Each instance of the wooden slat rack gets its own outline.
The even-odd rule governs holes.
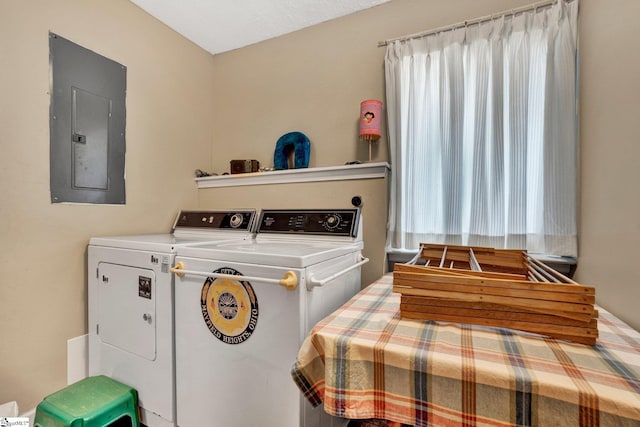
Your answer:
[[[419,256],[425,265],[396,264],[394,269],[393,290],[401,294],[400,315],[405,318],[462,323],[514,329],[594,346],[598,335],[597,323],[598,313],[595,307],[595,288],[579,284],[530,256],[523,250],[505,250],[492,248],[434,244],[422,244]]]

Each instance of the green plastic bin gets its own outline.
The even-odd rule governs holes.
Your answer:
[[[133,388],[102,375],[86,378],[48,396],[37,406],[34,427],[41,427],[123,427],[127,426],[140,427],[138,412],[137,391]]]

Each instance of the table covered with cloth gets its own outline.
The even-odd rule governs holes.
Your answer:
[[[399,312],[400,295],[392,292],[392,275],[388,274],[364,289],[338,310],[315,326],[302,344],[292,370],[293,378],[303,394],[315,406],[322,404],[328,414],[351,419],[380,419],[417,426],[640,426],[640,334],[599,306],[599,339],[594,347],[512,330],[451,323],[402,319]]]

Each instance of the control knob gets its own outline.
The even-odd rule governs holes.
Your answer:
[[[241,225],[243,221],[243,217],[242,214],[236,213],[230,218],[230,226],[233,228],[237,228]]]
[[[327,217],[325,221],[324,226],[327,230],[332,230],[336,228],[337,228],[341,221],[341,217],[337,214],[332,214]]]

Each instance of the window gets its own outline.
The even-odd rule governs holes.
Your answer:
[[[385,59],[388,117],[392,168],[388,244],[388,251],[415,250],[423,242],[526,249],[530,252],[567,256],[577,256],[576,208],[577,188],[577,0],[570,3],[561,0],[552,6],[505,16],[419,38],[390,42]]]

